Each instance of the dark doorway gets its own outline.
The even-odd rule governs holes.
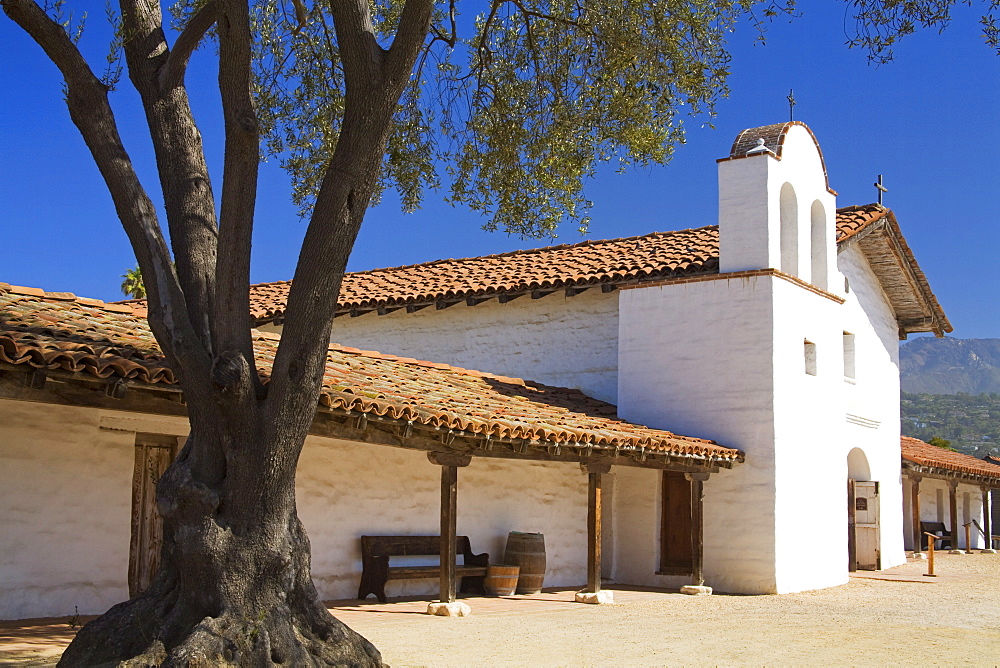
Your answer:
[[[689,575],[693,570],[692,529],[692,498],[691,483],[683,473],[664,470],[662,478],[660,542],[660,561],[658,574]]]

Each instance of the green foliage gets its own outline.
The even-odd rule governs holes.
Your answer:
[[[1000,54],[1000,32],[994,14],[1000,7],[1000,0],[900,0],[846,0],[853,7],[849,12],[855,22],[855,31],[846,44],[851,48],[861,48],[868,51],[870,61],[883,64],[893,60],[895,46],[900,39],[921,29],[934,29],[941,32],[951,23],[953,7],[959,3],[967,5],[979,4],[984,9],[980,19],[984,39],[988,47]]]
[[[957,451],[951,447],[951,441],[935,436],[926,442],[931,445],[953,451]]]
[[[726,95],[730,61],[725,39],[742,16],[762,35],[763,22],[794,7],[794,1],[760,0],[587,0],[489,0],[475,4],[456,0],[438,3],[427,44],[398,108],[384,163],[381,188],[395,188],[406,212],[419,208],[424,194],[447,178],[448,200],[485,214],[485,227],[531,237],[553,236],[560,222],[586,228],[589,203],[583,190],[599,163],[609,162],[622,167],[668,162],[676,145],[684,142],[684,116],[712,119],[717,99]],[[332,18],[326,3],[301,6],[273,0],[260,0],[252,5],[255,40],[255,96],[264,134],[264,149],[293,176],[293,199],[304,215],[310,211],[327,161],[336,147],[346,102],[344,77]],[[391,45],[403,4],[402,0],[372,0],[371,9],[376,36],[383,49]],[[173,9],[177,24],[185,22],[203,0],[182,0]]]
[[[955,395],[913,394],[903,393],[901,397],[901,426],[903,434],[915,437],[930,443],[980,457],[993,452],[1000,452],[1000,393],[973,395],[962,393]]]
[[[129,269],[121,276],[123,280],[120,287],[123,294],[129,298],[138,299],[144,299],[146,296],[146,291],[144,286],[140,268],[137,266],[133,269]]]

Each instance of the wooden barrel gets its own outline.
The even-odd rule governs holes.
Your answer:
[[[484,585],[488,594],[492,596],[509,596],[514,593],[517,585],[519,573],[519,566],[513,565],[491,565],[487,567],[487,575],[485,576]]]
[[[540,592],[542,588],[546,567],[544,536],[540,533],[526,533],[511,531],[508,537],[504,559],[505,564],[517,564],[520,568],[516,590],[517,594],[532,594]]]

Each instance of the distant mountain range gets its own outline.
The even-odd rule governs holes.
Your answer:
[[[917,394],[956,394],[961,392],[973,395],[988,393],[1000,393],[1000,339],[971,339],[920,337],[900,344],[900,357],[901,388],[903,392]]]

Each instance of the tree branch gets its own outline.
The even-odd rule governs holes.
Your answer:
[[[249,281],[252,232],[258,183],[259,149],[259,124],[251,96],[252,41],[249,12],[246,0],[221,0],[219,11],[219,79],[226,135],[216,268],[216,293],[212,323],[214,350],[219,351],[238,351],[244,355],[251,369],[255,368],[250,328]],[[252,373],[254,382],[259,383],[257,373]]]
[[[160,72],[160,89],[166,91],[182,84],[190,56],[198,46],[206,33],[218,19],[218,4],[216,0],[211,0],[198,10],[178,37],[166,61]]]
[[[378,80],[385,52],[378,44],[367,0],[330,0],[330,6],[341,59],[344,66],[346,97],[350,98],[356,92],[365,94]],[[425,3],[429,0],[418,0]]]
[[[409,78],[416,57],[425,40],[430,28],[434,4],[433,0],[407,0],[401,13],[396,35],[389,49],[386,60],[386,77],[395,83],[400,77]]]
[[[121,13],[128,32],[124,47],[130,78],[142,101],[155,154],[179,282],[184,293],[188,317],[206,350],[211,354],[212,347],[209,317],[215,293],[215,275],[217,234],[214,198],[199,132],[193,117],[185,88],[179,81],[169,88],[161,88],[160,74],[167,66],[171,56],[162,27],[162,13],[158,0],[120,0]]]
[[[129,238],[142,270],[150,304],[150,325],[168,359],[183,380],[208,371],[208,364],[187,317],[184,297],[171,266],[170,257],[152,202],[140,182],[118,132],[113,112],[107,99],[107,88],[94,74],[66,32],[32,0],[0,0],[5,13],[38,43],[63,75],[67,85],[67,102],[72,120],[81,133],[110,192],[118,215]]]

